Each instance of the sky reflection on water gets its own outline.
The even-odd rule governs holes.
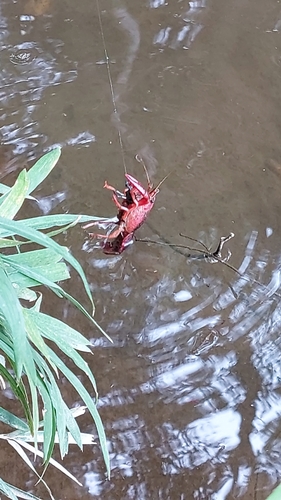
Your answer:
[[[279,344],[280,315],[279,296],[274,295],[279,286],[279,259],[274,270],[267,252],[257,253],[258,233],[249,234],[242,266],[246,280],[233,272],[228,283],[219,280],[218,264],[205,266],[199,271],[196,262],[190,274],[190,283],[182,283],[171,276],[163,276],[150,287],[149,304],[144,320],[146,324],[141,331],[129,332],[136,344],[132,350],[123,343],[126,372],[121,377],[121,386],[115,381],[113,389],[99,401],[103,412],[106,408],[117,417],[113,425],[111,444],[114,477],[121,472],[124,477],[136,477],[139,462],[149,453],[158,464],[158,473],[171,477],[200,470],[201,477],[209,476],[208,488],[200,486],[193,490],[192,498],[224,499],[232,489],[235,496],[246,495],[251,483],[251,473],[259,474],[270,471],[275,479],[280,468],[275,463],[281,442],[276,434],[280,426],[281,402],[278,393],[281,383]],[[120,287],[125,275],[128,282],[132,279],[118,257],[111,265],[111,288],[103,291],[110,294],[117,310],[131,295],[127,295],[125,283]],[[119,350],[118,332],[130,330],[127,320],[120,317],[119,323],[111,325],[113,338],[117,337],[116,354]],[[152,493],[142,483],[131,498],[145,498]],[[133,361],[137,349],[139,361],[146,364],[146,372],[140,371],[141,383]],[[155,469],[148,464],[147,474],[156,474]],[[153,434],[149,431],[152,420],[155,420]],[[137,296],[145,282],[133,292]],[[94,268],[98,261],[91,259]],[[206,292],[206,278],[210,284]],[[172,498],[172,490],[165,493]],[[136,314],[132,308],[129,316]]]

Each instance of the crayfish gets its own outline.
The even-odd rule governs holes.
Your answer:
[[[105,181],[104,188],[113,191],[112,199],[119,210],[118,211],[116,220],[109,219],[101,222],[104,224],[112,224],[113,221],[118,227],[113,232],[108,235],[89,233],[90,237],[95,237],[106,239],[102,246],[104,254],[121,254],[127,246],[133,242],[134,233],[145,221],[154,204],[156,197],[159,192],[159,188],[169,174],[154,188],[150,181],[147,170],[143,162],[148,184],[147,190],[130,174],[125,173],[125,189],[123,194]],[[89,224],[84,225],[83,228],[86,229],[98,223],[94,222]],[[123,200],[121,204],[118,198]]]

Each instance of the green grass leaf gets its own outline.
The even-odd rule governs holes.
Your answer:
[[[19,240],[3,238],[0,238],[0,248],[10,248],[19,246],[23,244],[26,244],[26,242],[23,242]]]
[[[23,384],[21,380],[18,384],[17,382],[3,365],[0,365],[0,373],[3,378],[9,383],[12,390],[22,405],[30,429],[33,434],[32,417],[28,399],[28,398]],[[0,347],[4,347],[2,341],[0,341]]]
[[[63,400],[60,392],[56,382],[53,375],[48,367],[42,357],[39,360],[37,356],[38,367],[39,365],[45,375],[45,382],[47,387],[54,407],[56,411],[56,425],[59,438],[59,446],[62,459],[67,454],[68,450],[68,443],[67,428],[68,418],[67,414],[71,412],[70,411]],[[70,419],[72,418],[73,422],[72,421],[70,425],[75,427],[75,435],[78,436],[76,441],[79,447],[82,447],[81,439],[80,434],[80,430],[74,418],[70,414]]]
[[[0,407],[0,420],[1,422],[21,431],[25,432],[29,432],[29,428],[25,421],[24,421],[4,408]]]
[[[10,187],[5,185],[1,183],[0,184],[0,194],[5,194],[9,192],[11,188]]]
[[[15,284],[14,283],[15,289],[15,290],[19,299],[22,299],[31,302],[33,302],[37,300],[37,295],[35,291],[28,289],[30,288],[25,288],[19,287]]]
[[[94,305],[89,285],[86,279],[85,274],[81,266],[75,258],[71,254],[66,248],[61,246],[46,235],[32,228],[27,227],[17,221],[8,221],[4,218],[0,216],[0,228],[14,231],[14,234],[17,234],[24,238],[37,243],[42,246],[47,248],[51,248],[55,251],[75,269],[81,278],[85,289],[90,301],[94,312]]]
[[[102,217],[97,217],[85,215],[73,214],[62,214],[60,215],[55,215],[41,216],[37,217],[18,221],[19,223],[27,226],[34,229],[40,230],[44,230],[49,229],[55,227],[61,227],[65,226],[62,231],[66,230],[69,225],[94,221],[103,221],[108,218]],[[15,234],[15,232],[11,230],[5,230],[1,229],[0,232],[0,238],[6,238]],[[48,235],[51,236],[60,233],[55,231],[51,233]],[[19,242],[22,244],[24,242]]]
[[[4,481],[0,478],[0,491],[10,499],[13,500],[18,500],[18,498],[15,494],[14,489],[15,488]]]
[[[278,486],[277,486],[269,496],[268,496],[266,500],[281,500],[281,485],[280,485]]]
[[[29,194],[35,190],[49,174],[55,166],[61,154],[61,148],[55,148],[55,149],[46,154],[37,161],[28,171],[29,186],[28,193]]]
[[[57,346],[88,376],[97,395],[97,389],[95,380],[92,373],[84,359],[78,354],[72,344],[78,344],[77,340],[78,338],[84,350],[91,352],[89,348],[85,346],[91,344],[77,332],[66,324],[57,319],[45,314],[31,310],[25,310],[25,316],[29,321],[34,323],[42,335],[56,343]],[[49,352],[49,357],[44,350],[44,355],[55,364],[52,356],[50,356],[50,350],[44,342],[44,349]]]
[[[63,400],[55,378],[61,372],[76,390],[87,406],[95,422],[108,474],[110,474],[109,457],[104,429],[94,400],[78,378],[49,346],[50,341],[54,342],[79,368],[89,379],[96,393],[96,382],[88,365],[78,351],[90,352],[90,342],[77,331],[60,321],[40,312],[41,294],[37,294],[28,288],[39,285],[43,285],[49,288],[59,297],[63,297],[73,304],[105,335],[111,340],[82,305],[73,297],[62,289],[56,282],[69,278],[68,263],[76,270],[81,279],[94,311],[92,295],[82,267],[66,248],[57,243],[51,238],[79,223],[105,220],[105,218],[67,214],[46,216],[18,221],[13,220],[26,198],[34,199],[30,195],[52,170],[60,157],[61,151],[58,147],[38,160],[28,172],[24,170],[20,173],[14,186],[10,187],[0,184],[0,218],[0,249],[15,247],[16,254],[10,255],[0,254],[0,349],[3,354],[0,358],[0,375],[3,385],[6,380],[10,385],[11,389],[23,406],[27,423],[0,407],[0,421],[10,425],[16,429],[10,443],[25,461],[30,460],[22,448],[24,444],[17,440],[16,433],[27,435],[29,429],[35,448],[29,446],[29,451],[37,449],[38,438],[43,436],[43,456],[46,468],[50,462],[77,481],[74,477],[51,458],[57,437],[62,457],[68,452],[69,440],[76,442],[82,448],[82,435],[73,413]],[[22,492],[0,479],[0,491],[11,499],[22,498],[37,500],[35,496]],[[36,302],[32,309],[23,308],[19,301],[19,297]],[[21,245],[35,244],[44,248],[21,253]],[[39,422],[39,396],[43,403],[43,420]],[[38,230],[51,231],[45,235]],[[4,433],[0,438],[9,440]]]
[[[0,491],[2,491],[6,496],[12,500],[18,500],[18,498],[20,498],[24,500],[43,500],[38,497],[32,494],[25,492],[22,490],[0,479]]]
[[[82,305],[82,304],[69,294],[62,289],[59,285],[49,280],[43,275],[38,272],[38,270],[33,270],[27,266],[19,265],[15,261],[10,261],[9,257],[3,256],[2,258],[4,263],[8,263],[17,270],[28,277],[48,287],[55,293],[60,297],[64,297],[72,303],[91,321],[110,342],[112,342],[112,340],[104,330],[100,326],[94,319],[86,310]]]
[[[24,308],[23,311],[25,322],[26,331],[28,335],[28,337],[41,354],[46,357],[47,360],[58,377],[58,373],[56,365],[53,364],[51,359],[49,356],[49,351],[42,337],[41,332],[36,323],[33,316],[37,312],[33,310],[33,315],[31,309]]]
[[[88,346],[92,345],[90,341],[80,333],[65,323],[49,315],[36,311],[32,309],[24,309],[24,316],[30,318],[41,332],[44,337],[56,343],[60,347],[61,344],[67,344],[72,348],[77,350],[92,353]]]
[[[19,175],[14,185],[10,190],[4,201],[0,204],[0,216],[9,219],[13,219],[21,207],[25,199],[29,186],[29,181],[26,170],[24,168]]]
[[[22,311],[22,307],[18,299],[16,292],[0,262],[0,314],[1,322],[5,330],[12,340],[15,354],[16,372],[18,380],[19,380],[22,374],[23,366],[27,369],[27,372],[33,377],[35,377],[35,368],[33,360],[29,358],[30,354],[30,347],[27,338],[25,328],[24,319]]]
[[[43,424],[44,434],[43,447],[44,463],[48,464],[53,453],[54,446],[55,442],[56,426],[55,411],[53,403],[51,399],[50,394],[42,380],[41,381],[38,376],[38,385],[43,401],[44,405],[43,414]]]
[[[105,463],[108,475],[108,478],[110,478],[110,463],[109,454],[107,446],[105,433],[101,418],[98,412],[95,404],[92,398],[79,379],[63,362],[53,351],[52,353],[52,358],[61,372],[62,372],[79,394],[80,396],[87,406],[92,416],[96,426]]]
[[[49,229],[58,226],[58,227],[73,223],[79,218],[79,223],[84,223],[94,221],[101,221],[107,219],[104,217],[96,217],[87,215],[67,214],[55,214],[53,215],[41,216],[27,219],[23,220],[24,224],[34,229],[40,230]]]
[[[56,422],[58,433],[60,450],[62,459],[65,456],[68,450],[68,436],[66,430],[68,428],[74,440],[81,449],[82,449],[81,433],[78,424],[73,416],[72,411],[68,408],[63,400],[53,375],[45,360],[34,350],[34,358],[37,365],[44,377],[45,384],[49,391],[51,399],[56,410]]]
[[[12,283],[19,288],[38,286],[42,282],[29,277],[21,271],[21,267],[32,269],[40,274],[40,275],[53,282],[62,281],[70,278],[69,270],[66,265],[62,260],[61,256],[51,249],[41,249],[38,250],[6,256],[3,259],[5,265],[5,269]],[[13,265],[15,262],[17,269]]]

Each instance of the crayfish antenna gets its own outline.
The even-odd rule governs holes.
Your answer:
[[[148,171],[144,162],[142,158],[137,154],[136,153],[135,158],[139,163],[141,163],[144,169],[147,180],[148,186],[150,190],[153,186],[153,183],[152,185],[148,172]]]
[[[153,185],[150,180],[148,172],[144,162],[142,158],[137,154],[138,155],[135,155],[136,160],[141,163],[144,169],[146,176],[149,188],[152,189]],[[164,181],[176,170],[174,169],[168,173],[158,184],[153,190],[154,192],[159,190],[160,186],[164,183]]]
[[[159,190],[159,188],[169,176],[173,173],[175,169],[174,169],[168,173],[158,184],[154,189],[155,190]]]

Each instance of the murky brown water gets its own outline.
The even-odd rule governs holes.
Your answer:
[[[87,448],[83,455],[74,449],[64,463],[85,486],[81,490],[53,469],[45,475],[57,499],[201,499],[221,500],[234,498],[264,500],[281,476],[281,400],[280,333],[281,323],[279,291],[281,263],[280,242],[281,166],[281,10],[279,2],[268,0],[226,2],[222,0],[128,2],[99,0],[49,2],[1,1],[1,116],[2,172],[14,170],[14,156],[19,164],[36,158],[55,144],[64,146],[61,163],[39,192],[41,212],[56,210],[113,217],[116,212],[109,193],[102,189],[104,178],[121,190],[124,182],[124,168],[120,140],[121,136],[127,171],[144,180],[142,168],[133,158],[138,152],[144,159],[155,183],[173,169],[173,173],[164,183],[148,222],[139,231],[137,236],[183,243],[180,231],[215,247],[220,236],[234,232],[236,237],[227,244],[232,253],[230,263],[265,286],[244,280],[224,265],[191,260],[171,248],[135,242],[122,256],[108,257],[86,245],[84,232],[76,227],[64,240],[83,264],[95,297],[98,321],[114,340],[113,347],[72,310],[50,300],[49,307],[93,339],[94,355],[89,360],[99,385],[100,409],[107,434],[112,463],[112,481],[107,481],[99,447]],[[35,486],[35,480],[23,466],[13,468],[18,460],[8,449],[3,470],[5,479],[46,498],[46,492]],[[69,289],[81,300],[85,299],[80,284],[74,277]],[[69,405],[78,400],[65,384],[65,396]],[[83,431],[95,431],[90,417],[84,417]],[[29,209],[39,213],[38,206]]]

